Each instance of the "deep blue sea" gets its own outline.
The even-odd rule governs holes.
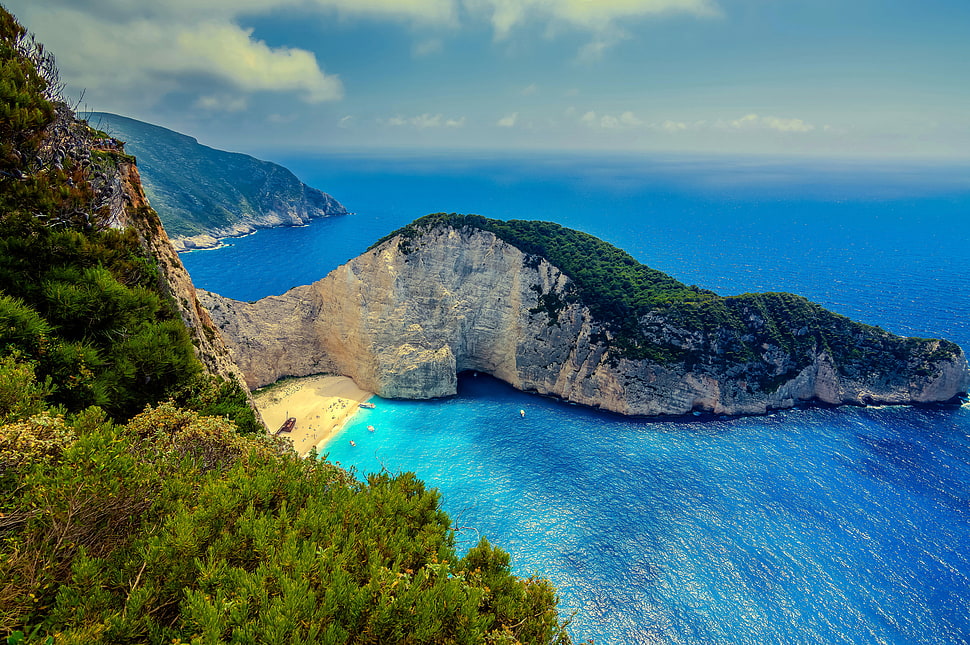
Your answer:
[[[412,470],[441,491],[464,548],[483,535],[512,553],[516,573],[548,577],[559,589],[573,638],[606,643],[970,643],[970,407],[804,409],[751,418],[654,422],[628,419],[521,393],[489,378],[466,375],[455,398],[432,402],[384,401],[361,413],[328,448],[329,458],[363,472]],[[725,295],[753,291],[792,291],[843,314],[900,334],[950,338],[970,350],[970,168],[911,164],[796,163],[761,159],[703,159],[530,155],[514,157],[438,154],[277,157],[307,183],[327,191],[356,213],[303,227],[262,231],[219,250],[182,254],[196,285],[238,299],[251,300],[320,278],[388,232],[430,211],[477,213],[489,217],[551,220],[605,238],[654,268]]]

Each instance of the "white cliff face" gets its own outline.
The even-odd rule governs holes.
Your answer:
[[[253,303],[242,303],[200,291],[200,299],[222,332],[250,387],[262,386],[283,377],[331,371],[352,377],[360,387],[391,398],[430,398],[455,394],[457,373],[468,369],[490,374],[516,387],[630,415],[677,415],[699,410],[722,414],[756,414],[812,399],[830,403],[904,403],[950,399],[970,386],[970,374],[964,354],[930,367],[930,377],[866,377],[853,381],[839,375],[830,356],[821,351],[769,393],[752,383],[744,370],[687,369],[682,363],[663,364],[619,357],[603,342],[604,330],[583,306],[568,303],[554,322],[539,306],[539,294],[567,295],[571,281],[548,261],[528,255],[489,232],[468,228],[436,227],[412,238],[395,237],[344,265],[320,281]],[[765,347],[765,361],[772,365],[792,360],[779,347]],[[670,329],[671,336],[690,339],[692,331]]]
[[[394,240],[343,265],[319,282],[250,304],[229,301],[209,293],[201,296],[233,348],[234,354],[252,388],[271,382],[284,375],[300,375],[329,370],[351,375],[360,386],[385,396],[426,398],[454,394],[456,369],[484,371],[520,387],[518,353],[527,358],[534,353],[525,341],[539,335],[548,336],[548,317],[529,315],[528,309],[536,304],[536,293],[529,288],[539,283],[547,290],[565,285],[566,277],[545,261],[535,268],[526,267],[524,253],[486,233],[466,235],[447,228],[414,252],[404,255]]]

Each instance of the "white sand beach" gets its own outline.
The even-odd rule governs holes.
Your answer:
[[[359,409],[359,404],[368,400],[374,394],[362,390],[348,377],[328,375],[318,375],[309,377],[288,379],[254,392],[254,397],[258,408],[269,429],[274,432],[281,427],[288,417],[296,418],[295,428],[290,432],[284,432],[281,436],[290,438],[297,453],[302,456],[307,455],[313,447],[322,448]]]

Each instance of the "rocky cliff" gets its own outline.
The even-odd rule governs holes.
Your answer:
[[[241,372],[232,359],[225,343],[207,312],[200,304],[196,290],[187,271],[182,264],[161,223],[157,214],[150,206],[144,193],[136,165],[127,159],[117,164],[117,173],[109,178],[118,188],[112,193],[116,196],[112,206],[112,224],[120,229],[130,227],[137,231],[142,244],[157,263],[159,269],[161,288],[170,294],[180,316],[192,335],[197,356],[211,373],[245,385],[245,380]]]
[[[590,308],[581,285],[532,248],[527,252],[493,232],[459,219],[420,220],[313,284],[252,303],[243,303],[200,291],[200,299],[222,331],[250,387],[268,384],[283,376],[333,372],[351,376],[360,386],[385,397],[426,398],[455,394],[457,373],[468,369],[490,374],[519,388],[629,415],[678,415],[700,410],[719,414],[756,414],[810,400],[833,404],[887,404],[947,401],[967,391],[970,374],[963,351],[949,341],[902,338],[876,328],[858,324],[790,294],[759,294],[726,299],[697,289],[697,301],[649,303],[633,315],[634,329]],[[654,272],[681,289],[670,277]]]
[[[196,139],[158,126],[110,113],[92,112],[84,115],[93,126],[125,142],[125,150],[136,157],[142,173],[144,190],[161,219],[176,251],[219,246],[219,238],[245,235],[262,228],[303,225],[317,218],[347,214],[346,209],[332,196],[304,184],[284,167],[246,155],[218,150],[199,144]]]
[[[103,222],[91,223],[92,227],[107,226],[118,229],[130,228],[135,231],[142,246],[158,267],[158,288],[169,296],[192,336],[196,354],[209,372],[245,386],[245,380],[230,356],[228,348],[206,311],[199,302],[195,288],[159,218],[147,199],[134,158],[126,154],[122,143],[114,139],[98,137],[63,104],[59,108],[56,122],[51,128],[47,146],[53,148],[48,153],[45,148],[42,153],[78,160],[92,169],[90,176],[95,202],[103,213]]]

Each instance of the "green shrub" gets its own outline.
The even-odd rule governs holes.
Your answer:
[[[42,412],[45,407],[45,400],[54,388],[50,377],[38,383],[33,363],[19,361],[15,355],[0,356],[0,425],[23,419]]]
[[[91,415],[75,419],[73,429],[60,421],[57,459],[21,461],[20,496],[3,500],[5,514],[27,518],[0,554],[0,628],[57,636],[59,642],[202,642],[475,643],[488,642],[567,643],[555,611],[556,595],[546,582],[512,576],[508,554],[483,541],[463,558],[456,556],[449,518],[439,508],[439,495],[410,474],[376,474],[362,484],[335,466],[279,453],[270,437],[257,441],[239,436],[229,422],[165,405],[150,409],[122,428]],[[5,455],[3,438],[20,432],[9,425],[0,430],[0,455]]]

